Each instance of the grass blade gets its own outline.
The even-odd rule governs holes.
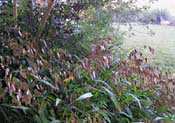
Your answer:
[[[103,88],[109,95],[116,108],[120,113],[121,111],[121,109],[119,104],[116,98],[114,93],[113,93],[108,89],[104,87]]]

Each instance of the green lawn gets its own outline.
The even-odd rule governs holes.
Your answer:
[[[127,50],[133,48],[137,48],[139,49],[144,47],[144,45],[150,46],[155,49],[155,54],[153,55],[145,51],[145,55],[150,58],[150,62],[155,65],[159,65],[160,66],[164,69],[170,69],[173,71],[175,71],[175,27],[162,25],[149,25],[149,28],[145,27],[147,26],[137,24],[133,24],[133,28],[132,31],[128,32],[126,36],[125,34],[125,39],[124,41],[123,48]],[[127,30],[129,26],[123,25],[121,26],[121,30],[125,31]],[[151,31],[155,33],[155,35],[151,35]],[[132,35],[133,34],[135,35]]]

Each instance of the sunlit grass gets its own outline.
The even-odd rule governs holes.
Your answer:
[[[143,49],[144,45],[150,46],[155,49],[155,54],[153,55],[145,51],[144,52],[147,57],[151,59],[150,60],[151,64],[161,66],[161,68],[165,70],[169,69],[173,71],[175,71],[175,27],[171,26],[159,25],[149,25],[148,29],[145,25],[134,24],[133,26],[132,24],[132,30],[125,35],[125,38],[124,43],[122,47],[127,50],[133,48]],[[121,26],[121,30],[126,31],[128,31],[127,30],[129,26],[126,25],[124,26],[125,25]],[[153,34],[155,35],[152,35]]]

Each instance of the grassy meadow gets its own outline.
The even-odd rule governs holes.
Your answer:
[[[146,55],[151,63],[151,64],[155,65],[159,65],[164,70],[170,69],[171,71],[175,71],[175,27],[171,26],[161,25],[148,25],[132,24],[132,28],[128,25],[124,25],[120,26],[121,30],[127,32],[125,36],[124,42],[122,47],[126,50],[128,51],[132,49],[133,48],[141,49],[141,51],[144,47],[144,45],[149,46],[150,46],[155,49],[155,54],[153,55],[147,51],[145,50],[143,50],[145,56]]]

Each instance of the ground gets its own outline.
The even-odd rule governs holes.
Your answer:
[[[163,25],[149,25],[133,24],[132,29],[129,33],[128,31],[126,36],[125,34],[125,38],[123,46],[124,49],[129,50],[133,48],[143,49],[144,45],[150,46],[155,49],[155,53],[156,54],[152,55],[144,50],[146,56],[151,59],[149,60],[151,63],[152,64],[161,66],[163,70],[171,69],[169,70],[174,71],[175,71],[175,27],[171,26]],[[130,26],[126,25],[122,25],[121,28],[121,30],[125,31],[129,29],[128,27]],[[117,25],[115,24],[114,24],[115,26]]]

